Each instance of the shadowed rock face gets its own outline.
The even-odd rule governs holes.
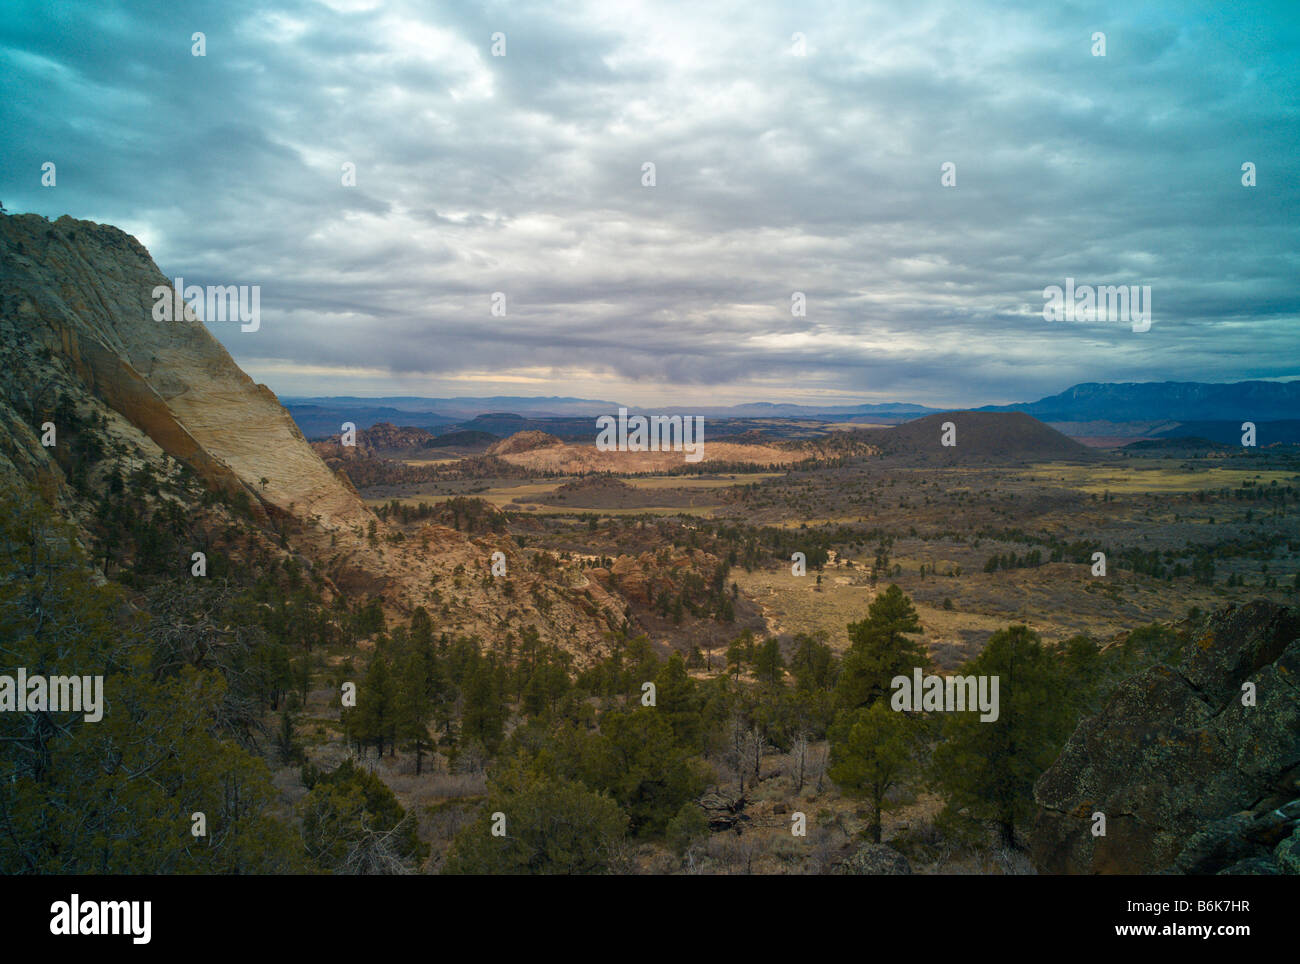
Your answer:
[[[199,320],[155,321],[153,289],[171,284],[138,241],[115,227],[63,217],[52,223],[36,215],[0,216],[0,298],[7,316],[44,347],[68,360],[86,387],[152,439],[165,452],[190,464],[210,484],[232,492],[243,488],[278,510],[333,528],[367,522],[371,517],[359,498],[320,461],[271,391],[248,378]],[[240,336],[256,339],[255,331]]]
[[[1034,862],[1045,873],[1278,872],[1274,850],[1294,832],[1300,808],[1289,803],[1300,795],[1300,611],[1261,601],[1215,614],[1184,652],[1178,667],[1156,666],[1123,682],[1099,715],[1081,722],[1054,764],[1039,779],[1034,793],[1041,810],[1030,839]],[[1099,811],[1106,815],[1106,836],[1092,836],[1092,813]],[[1256,706],[1242,705],[1245,683],[1254,683]]]

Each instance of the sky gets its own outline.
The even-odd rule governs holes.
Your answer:
[[[281,4],[6,0],[0,10],[0,198],[7,210],[112,223],[141,239],[165,275],[193,284],[261,286],[258,330],[208,323],[245,371],[281,395],[566,395],[648,406],[783,401],[811,404],[906,401],[945,407],[1030,401],[1084,381],[1227,381],[1300,377],[1300,3],[985,2],[641,2],[455,3],[330,0]],[[1045,288],[1074,284],[1150,286],[1150,329],[1114,320],[1045,320]],[[41,184],[45,162],[55,162],[55,186]],[[505,316],[492,315],[493,293],[504,293]]]

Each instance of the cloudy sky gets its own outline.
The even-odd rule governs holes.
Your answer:
[[[1300,4],[1089,2],[644,2],[451,3],[330,0],[278,4],[6,0],[0,18],[0,198],[8,209],[114,223],[143,240],[166,275],[191,283],[261,285],[261,329],[211,325],[240,365],[280,394],[575,395],[644,404],[907,401],[949,406],[1030,400],[1082,381],[1230,380],[1300,376]],[[1044,287],[1077,283],[1151,285],[1153,323],[1145,333],[1120,323],[1044,321]],[[42,162],[56,162],[57,186],[41,187]],[[491,315],[492,292],[506,294],[506,317]],[[806,295],[806,316],[791,315],[792,292]],[[206,56],[192,56],[194,32],[204,32]],[[1255,164],[1256,187],[1242,186],[1244,163]],[[940,183],[943,164],[955,164],[955,187]],[[356,186],[342,184],[346,163],[355,164]],[[504,56],[493,56],[493,34],[504,34]]]

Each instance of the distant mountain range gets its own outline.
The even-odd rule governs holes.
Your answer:
[[[1300,418],[1300,379],[1287,382],[1248,381],[1222,384],[1185,382],[1119,383],[1083,383],[1035,402],[1000,406],[983,406],[980,411],[1021,411],[1048,422],[1101,420],[1118,422],[1167,420],[1192,421],[1252,420],[1257,422]]]
[[[568,436],[587,432],[596,416],[618,413],[619,402],[567,397],[527,397],[505,396],[451,398],[400,396],[366,398],[350,396],[285,396],[280,399],[308,438],[322,438],[339,432],[341,424],[347,420],[364,429],[385,421],[394,425],[426,428],[436,434],[454,428],[508,432],[534,427],[525,423],[538,420],[552,420],[556,426],[544,430]],[[698,415],[713,418],[739,419],[772,418],[814,418],[827,421],[845,421],[864,416],[885,423],[897,422],[941,410],[908,403],[819,406],[761,402],[730,406],[645,407],[627,406],[632,413]],[[501,423],[489,429],[487,422]]]
[[[346,408],[416,414],[451,421],[461,421],[492,412],[517,413],[535,418],[544,417],[594,416],[617,410],[617,402],[570,397],[474,396],[451,398],[409,396],[358,397],[354,396],[283,396],[280,401],[287,406],[324,408],[332,410]]]
[[[1240,447],[1242,419],[1225,420],[1186,421],[1152,434],[1155,439],[1185,439],[1199,437],[1215,444],[1231,447]],[[1294,444],[1300,441],[1300,419],[1278,420],[1251,420],[1256,427],[1256,444],[1261,448],[1277,443]]]
[[[1186,382],[1118,383],[1083,383],[1035,402],[984,406],[974,410],[986,412],[1023,412],[1047,423],[1149,423],[1188,422],[1207,423],[1288,421],[1300,418],[1300,379],[1287,382],[1248,381],[1224,384]],[[464,429],[503,435],[535,427],[536,420],[552,422],[545,430],[567,436],[586,433],[594,416],[617,413],[618,402],[568,397],[534,397],[502,396],[447,398],[400,396],[365,398],[349,396],[285,397],[281,400],[307,437],[320,438],[337,433],[345,420],[365,429],[381,422],[424,428],[436,434]],[[946,410],[905,402],[823,406],[758,402],[739,405],[653,408],[627,406],[632,413],[691,414],[718,419],[815,419],[825,421],[863,420],[884,423],[905,421]],[[1184,434],[1179,427],[1163,425],[1151,435]],[[1101,434],[1131,434],[1109,429]],[[1068,434],[1086,435],[1092,432],[1074,430]]]
[[[464,420],[428,411],[399,410],[390,406],[374,404],[374,399],[314,399],[311,403],[303,404],[286,399],[281,402],[290,413],[304,435],[309,439],[321,439],[339,433],[344,422],[351,422],[359,429],[368,429],[380,423],[389,423],[397,426],[425,428],[431,431],[455,429]]]

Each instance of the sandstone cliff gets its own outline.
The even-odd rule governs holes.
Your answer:
[[[37,215],[0,216],[0,300],[6,320],[31,337],[40,346],[67,360],[86,387],[172,456],[188,463],[209,483],[229,491],[241,490],[286,513],[331,528],[365,523],[371,517],[359,497],[322,464],[270,390],[251,381],[199,320],[154,321],[154,288],[171,285],[138,241],[115,227],[63,217],[52,223]],[[240,336],[256,339],[255,331]]]
[[[69,519],[83,525],[94,513],[100,489],[140,469],[155,479],[176,478],[183,464],[203,483],[180,499],[188,513],[215,513],[217,529],[238,521],[204,496],[205,488],[237,497],[261,529],[251,537],[262,549],[301,555],[353,603],[377,598],[398,619],[420,604],[437,613],[446,631],[477,635],[490,648],[525,625],[536,625],[543,640],[575,652],[580,663],[603,650],[606,633],[622,619],[624,600],[581,575],[538,567],[504,534],[478,539],[442,526],[429,526],[414,538],[375,518],[350,483],[325,465],[270,390],[251,381],[199,319],[154,320],[155,288],[171,285],[139,242],[115,227],[63,217],[51,223],[38,215],[0,215],[0,481],[33,486]],[[509,581],[489,576],[491,554],[503,551],[509,563]],[[64,468],[92,462],[91,476],[70,487]],[[59,446],[47,449],[40,441],[41,425],[55,423]],[[84,461],[68,454],[80,445],[110,455]],[[256,330],[238,334],[255,340]]]

